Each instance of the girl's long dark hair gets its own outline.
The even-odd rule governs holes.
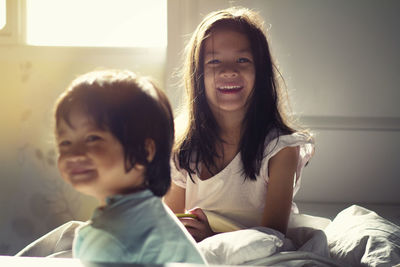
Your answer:
[[[216,151],[217,144],[223,142],[219,134],[220,129],[208,105],[205,94],[203,62],[203,51],[204,41],[212,34],[213,30],[222,27],[237,31],[246,35],[250,42],[254,60],[255,70],[255,87],[248,104],[248,108],[242,123],[242,133],[239,147],[245,177],[255,181],[260,171],[261,163],[264,157],[265,140],[268,134],[272,134],[276,136],[293,133],[295,129],[291,128],[283,110],[285,97],[282,97],[277,78],[279,73],[272,60],[267,40],[263,30],[263,23],[256,12],[243,8],[231,8],[211,13],[199,24],[186,48],[186,57],[183,72],[183,77],[187,94],[185,116],[185,126],[182,131],[177,133],[177,138],[174,149],[177,167],[187,171],[190,175],[199,172],[199,162],[203,163],[214,176],[210,169],[215,166],[214,159],[220,156]]]

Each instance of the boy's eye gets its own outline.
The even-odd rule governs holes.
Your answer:
[[[68,140],[63,140],[59,142],[58,145],[60,147],[64,147],[69,145],[72,143]]]
[[[207,64],[217,64],[221,62],[217,59],[212,59],[208,61],[207,60]]]
[[[86,137],[86,141],[89,142],[93,142],[101,139],[101,137],[96,135],[90,135]]]
[[[236,61],[239,63],[246,63],[251,62],[250,59],[246,58],[240,58]]]

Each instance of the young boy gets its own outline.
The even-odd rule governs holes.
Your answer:
[[[87,261],[162,264],[169,262],[184,262],[206,264],[205,260],[196,247],[194,240],[173,214],[161,201],[161,197],[165,195],[170,185],[170,155],[174,137],[173,118],[171,108],[166,95],[147,79],[137,77],[134,73],[127,71],[108,70],[88,73],[76,79],[57,101],[55,111],[56,137],[59,154],[58,167],[63,178],[79,191],[97,198],[100,204],[87,224],[78,229],[73,244],[73,256]]]

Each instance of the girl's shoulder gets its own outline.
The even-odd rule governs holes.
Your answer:
[[[265,140],[264,147],[264,155],[270,158],[281,150],[286,147],[292,147],[299,146],[301,151],[307,154],[312,154],[314,149],[314,139],[311,133],[298,131],[290,134],[280,134],[275,132],[268,135]]]

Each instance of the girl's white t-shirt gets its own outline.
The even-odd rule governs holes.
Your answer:
[[[294,197],[300,186],[302,169],[312,156],[314,149],[313,137],[305,133],[298,132],[288,135],[283,135],[272,139],[267,137],[264,152],[265,157],[262,162],[260,173],[257,177],[256,181],[246,179],[242,172],[242,164],[239,152],[230,163],[220,172],[214,176],[206,180],[200,180],[197,174],[192,174],[194,184],[185,170],[178,170],[173,163],[171,167],[171,176],[174,183],[186,190],[185,195],[185,209],[188,210],[197,207],[202,208],[208,218],[211,227],[214,231],[223,232],[259,226],[261,222],[262,215],[264,210],[266,195],[269,180],[268,173],[268,167],[269,159],[275,155],[281,150],[286,147],[299,147],[299,159],[296,172],[293,194]],[[296,204],[292,201],[292,213],[299,213]]]

